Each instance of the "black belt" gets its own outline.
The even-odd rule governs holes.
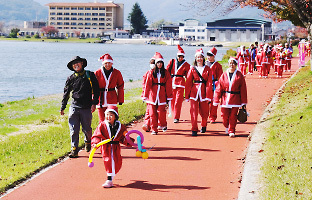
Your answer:
[[[119,144],[119,141],[111,141],[106,144]]]
[[[183,75],[177,75],[171,74],[172,79],[174,77],[183,77]]]
[[[236,94],[240,94],[240,91],[224,91],[225,93]]]
[[[100,88],[100,91],[114,91],[116,89],[114,88],[106,88],[108,89],[104,88]]]
[[[152,83],[154,84],[162,86],[165,86],[165,83]]]
[[[194,83],[206,83],[206,81],[194,81]]]

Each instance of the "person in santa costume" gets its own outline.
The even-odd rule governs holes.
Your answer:
[[[98,110],[99,122],[104,121],[105,115],[104,113],[108,106],[112,105],[113,106],[117,106],[117,104],[122,105],[124,102],[124,81],[121,72],[113,67],[113,61],[112,57],[108,54],[103,54],[105,55],[101,56],[99,60],[102,61],[102,67],[99,68],[95,73],[99,83],[100,91],[99,103],[97,106]]]
[[[144,131],[149,132],[150,130],[151,123],[150,110],[149,112],[150,108],[150,104],[147,104],[146,111],[144,118],[144,122],[142,128]],[[150,71],[154,70],[156,66],[155,63],[155,54],[150,60],[150,70],[149,70],[143,75],[142,84],[142,89],[141,98],[142,98],[144,94],[146,81],[147,75],[147,74],[151,72]]]
[[[252,75],[255,68],[255,64],[256,60],[255,62],[257,52],[256,47],[255,49],[254,44],[250,44],[250,48],[248,50],[250,54],[250,62],[248,64],[248,74],[251,74]]]
[[[148,73],[146,77],[146,82],[142,99],[150,106],[149,113],[151,117],[151,125],[152,135],[156,135],[158,132],[158,120],[160,125],[159,128],[163,130],[164,133],[167,129],[166,112],[166,103],[172,100],[172,86],[171,77],[168,71],[164,67],[164,63],[162,55],[158,52],[156,52],[155,57],[156,68]]]
[[[218,81],[221,76],[223,72],[222,65],[215,60],[215,57],[217,53],[217,49],[214,47],[208,51],[207,54],[207,58],[206,65],[211,68],[212,75],[213,93],[218,83]],[[215,122],[217,118],[217,110],[218,106],[213,106],[213,104],[209,104],[209,117],[210,123],[215,123]]]
[[[243,75],[237,68],[237,60],[231,57],[229,60],[229,67],[222,75],[219,80],[219,83],[215,91],[214,96],[214,100],[213,104],[216,105],[220,104],[221,108],[221,115],[223,119],[223,124],[226,129],[226,133],[231,137],[235,137],[235,131],[237,123],[237,116],[239,107],[246,107],[247,103],[247,89],[245,79]],[[221,103],[219,102],[221,98]]]
[[[190,110],[192,129],[191,127],[192,136],[197,136],[198,128],[197,121],[198,117],[198,113],[200,114],[202,119],[201,122],[201,133],[205,133],[206,131],[208,115],[209,111],[208,102],[212,101],[213,96],[212,81],[212,72],[209,66],[205,66],[205,57],[204,53],[202,49],[198,49],[195,54],[195,58],[194,65],[190,67],[186,80],[185,99],[187,102],[190,101]]]
[[[239,70],[243,73],[244,77],[246,75],[246,71],[248,64],[250,61],[250,55],[248,49],[247,51],[245,47],[243,44],[240,48],[240,51],[237,53],[236,58],[238,60],[239,64]]]
[[[171,108],[173,113],[174,119],[174,123],[178,123],[180,118],[181,111],[182,105],[184,98],[185,83],[185,79],[190,68],[190,64],[185,61],[184,56],[185,58],[185,53],[181,46],[179,45],[178,44],[177,60],[173,59],[169,61],[168,65],[166,66],[166,70],[171,74],[172,82],[173,94],[173,98],[171,101]]]
[[[259,59],[259,63],[261,66],[261,77],[266,78],[268,78],[268,75],[270,68],[269,58],[271,57],[271,52],[269,48],[269,45],[267,44],[265,44],[262,51],[260,56]]]
[[[275,49],[276,49],[275,58],[275,64],[277,73],[277,77],[282,77],[283,71],[283,69],[286,65],[286,57],[287,55],[285,51],[283,51],[283,49],[282,45],[277,45]]]
[[[127,133],[126,126],[122,124],[119,120],[118,108],[115,106],[109,105],[105,111],[105,120],[100,123],[97,127],[93,134],[91,141],[93,148],[100,142],[104,140],[114,138],[110,142],[100,146],[101,153],[104,161],[104,165],[107,173],[107,181],[102,185],[104,188],[108,188],[113,187],[113,181],[114,176],[118,173],[121,168],[122,164],[122,160],[120,143],[125,145],[131,148],[131,146],[127,141],[125,137],[126,133]]]
[[[285,70],[288,70],[290,73],[291,67],[291,62],[293,50],[292,47],[291,49],[288,43],[285,43],[285,47],[283,51],[284,53],[285,51],[286,57],[285,59],[286,63]]]

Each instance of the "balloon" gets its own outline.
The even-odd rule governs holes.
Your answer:
[[[88,165],[91,169],[94,165],[94,162],[92,160],[95,152],[100,146],[109,142],[113,139],[113,137],[109,139],[107,139],[102,141],[97,144],[96,143],[96,147],[92,149],[90,154],[89,157]]]
[[[147,151],[143,145],[142,145],[144,141],[144,137],[142,133],[140,131],[136,130],[130,130],[126,135],[127,142],[133,146],[137,146],[136,157],[142,157],[143,159],[147,159],[148,157],[148,153],[145,151]],[[137,139],[137,144],[134,143],[130,138],[130,134],[131,134],[134,133],[138,134]]]

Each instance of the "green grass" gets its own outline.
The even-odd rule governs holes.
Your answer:
[[[312,117],[312,73],[309,67],[303,67],[300,71],[293,79],[288,82],[286,87],[274,112],[269,119],[271,126],[266,130],[269,134],[263,148],[264,150],[264,165],[261,170],[263,175],[262,180],[265,187],[261,193],[261,199],[312,199],[312,125],[311,121]]]
[[[2,125],[1,130],[5,136],[0,143],[0,194],[8,189],[13,187],[30,177],[42,169],[56,162],[61,158],[65,157],[70,152],[70,142],[67,111],[64,116],[60,116],[59,111],[61,103],[61,95],[58,95],[54,98],[29,98],[25,100],[4,103],[0,108],[0,118]],[[137,97],[140,96],[142,89],[140,88],[126,90],[125,95],[125,104],[119,106],[120,121],[124,124],[128,124],[140,118],[144,115],[146,107]],[[9,135],[8,132],[13,132],[15,126],[20,124],[37,125],[44,121],[49,125],[47,128],[39,129],[35,129],[27,133],[16,135]],[[97,111],[93,113],[92,128],[94,131],[99,122]],[[80,133],[80,145],[82,147],[84,134]],[[30,116],[31,119],[26,119]]]
[[[24,37],[14,38],[7,38],[2,36],[1,35],[0,40],[9,41],[23,41],[40,42],[66,42],[83,43],[92,43],[97,42],[101,39],[97,38],[88,38],[84,39],[74,38],[71,37],[66,39],[57,39],[39,38],[33,38],[35,37],[29,38]]]

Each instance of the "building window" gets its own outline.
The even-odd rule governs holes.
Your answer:
[[[99,23],[99,26],[105,26],[105,23]]]
[[[76,22],[71,22],[71,25],[77,25]]]
[[[69,22],[64,22],[64,25],[69,25]]]
[[[98,10],[98,7],[92,7],[92,10]]]
[[[105,10],[105,7],[100,7],[99,10]]]
[[[55,15],[55,13],[53,12],[51,13],[49,14],[51,15]]]
[[[55,20],[55,17],[50,17],[50,20]]]
[[[112,26],[112,24],[111,23],[107,23],[106,26]]]
[[[236,29],[231,29],[232,32],[236,32],[238,30]]]
[[[64,13],[64,15],[70,15],[70,13]]]
[[[106,21],[112,21],[112,19],[110,18],[106,18]]]
[[[77,20],[77,18],[76,17],[72,17],[71,20]]]
[[[57,10],[63,10],[63,7],[57,7]]]
[[[62,13],[60,12],[58,12],[57,15],[62,15]]]
[[[71,15],[75,16],[76,15],[78,14],[76,13],[71,13]]]
[[[63,20],[63,18],[61,17],[57,17],[57,20]]]
[[[98,13],[92,13],[92,16],[98,16]]]
[[[64,20],[70,20],[70,18],[69,17],[65,17]]]
[[[83,23],[78,23],[78,25],[83,25]]]
[[[85,13],[85,16],[91,16],[91,13]]]
[[[65,7],[64,10],[70,10],[70,8],[69,7]]]
[[[97,18],[92,18],[93,21],[97,21],[99,19]]]
[[[195,32],[195,29],[185,29],[185,32]]]
[[[84,16],[84,13],[78,13],[78,16]]]
[[[99,18],[99,21],[105,21],[105,18]]]
[[[78,7],[78,10],[84,10],[84,8],[82,7]]]
[[[69,29],[69,27],[64,27],[64,29]]]
[[[90,18],[85,18],[85,20],[89,21],[90,20],[92,19]]]
[[[51,22],[50,25],[55,25],[55,22]]]
[[[77,7],[71,7],[71,10],[77,10]]]
[[[90,29],[90,27],[85,27],[85,29]]]
[[[57,29],[62,29],[62,27],[57,27]]]
[[[96,23],[92,23],[92,26],[97,26],[99,24]]]
[[[55,7],[50,7],[51,10],[55,10],[57,8]]]
[[[86,7],[85,10],[91,10],[91,8],[90,7]]]
[[[224,29],[219,29],[219,32],[223,33],[227,30]]]
[[[205,29],[198,29],[198,32],[205,32]]]
[[[76,29],[76,27],[71,27],[71,29]]]
[[[86,23],[84,24],[90,26],[92,24],[90,23]]]
[[[57,22],[57,25],[62,25],[64,23],[61,22]]]
[[[99,13],[99,16],[105,16],[105,13]]]
[[[78,18],[79,21],[80,19],[80,21],[85,19],[81,18]]]

